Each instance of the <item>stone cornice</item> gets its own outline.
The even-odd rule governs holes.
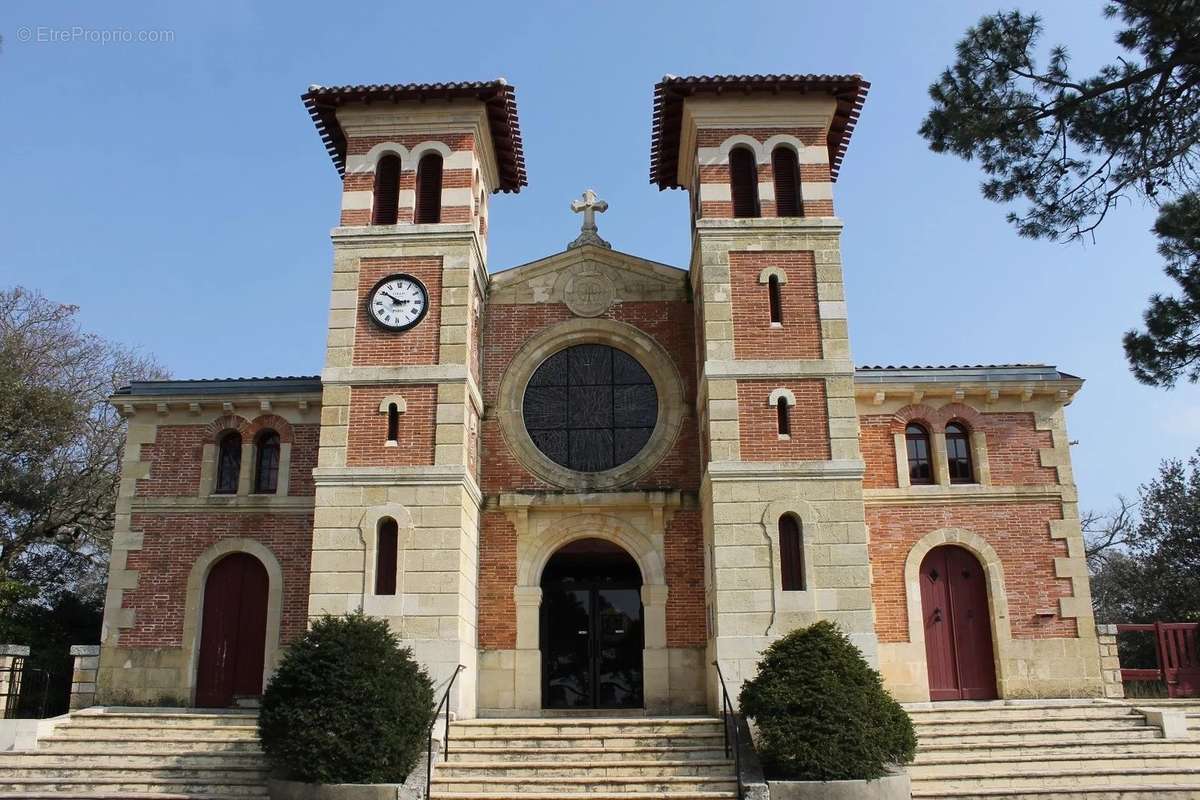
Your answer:
[[[450,465],[433,465],[402,467],[318,467],[313,470],[314,483],[318,486],[363,486],[380,485],[393,486],[416,485],[451,485],[465,487],[476,503],[482,505],[483,498],[477,483],[463,464]]]
[[[847,359],[783,359],[779,360],[709,360],[705,362],[700,380],[770,378],[850,377],[853,369],[851,361]]]
[[[735,462],[709,462],[706,477],[713,482],[724,481],[743,481],[748,480],[771,481],[806,479],[860,480],[865,472],[865,465],[862,460],[847,460],[830,461],[754,462],[739,461]]]
[[[482,393],[464,364],[438,364],[434,365],[414,365],[383,367],[374,366],[328,367],[322,372],[322,383],[327,386],[407,385],[444,384],[466,384],[468,392],[478,411],[483,409]]]
[[[331,229],[330,235],[335,248],[369,248],[392,247],[399,245],[445,247],[459,241],[471,248],[475,256],[476,274],[481,290],[485,289],[490,279],[486,269],[486,246],[473,223],[440,223],[436,224],[412,224],[341,226]]]
[[[130,513],[311,513],[314,507],[314,496],[293,496],[253,495],[174,496],[166,497],[132,497],[130,504]]]
[[[196,416],[205,411],[212,412],[236,413],[240,410],[245,412],[264,413],[286,407],[295,408],[303,412],[320,408],[322,393],[296,393],[274,394],[269,392],[212,395],[208,394],[183,394],[171,396],[158,396],[114,395],[108,399],[125,418],[140,413],[153,412],[163,417],[174,411],[186,411]]]
[[[1055,485],[1011,486],[956,485],[946,486],[939,485],[923,486],[913,486],[904,488],[864,489],[864,501],[867,506],[911,506],[1012,503],[1047,501],[1064,502],[1066,492],[1063,487]]]

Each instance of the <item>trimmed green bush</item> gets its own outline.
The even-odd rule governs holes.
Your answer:
[[[823,620],[777,640],[764,653],[756,677],[744,684],[740,696],[741,711],[753,720],[757,729],[756,745],[768,777],[783,780],[811,780],[818,781],[875,779],[887,774],[889,765],[905,765],[913,759],[917,740],[907,712],[884,690],[879,673],[868,665],[857,648],[834,624]]]
[[[315,622],[310,631],[288,649],[277,672],[264,693],[258,724],[263,750],[279,777],[313,783],[402,783],[425,750],[434,701],[433,686],[427,674],[392,633],[386,621],[370,618],[360,612],[339,617],[324,617]]]

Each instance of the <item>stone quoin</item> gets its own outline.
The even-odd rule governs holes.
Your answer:
[[[689,262],[670,266],[623,252],[600,237],[597,213],[620,214],[590,188],[569,206],[581,215],[581,233],[566,249],[524,265],[495,269],[488,262],[489,203],[496,193],[517,193],[527,183],[514,87],[505,82],[311,87],[302,98],[343,181],[340,225],[332,230],[333,264],[326,356],[320,376],[135,382],[111,398],[128,422],[101,647],[95,672],[96,702],[176,700],[224,707],[253,700],[309,619],[358,610],[387,620],[440,685],[462,664],[451,702],[457,718],[540,715],[546,709],[630,708],[670,714],[719,711],[718,659],[733,698],[773,639],[822,618],[838,623],[902,701],[1104,695],[1065,418],[1082,380],[1048,365],[854,367],[833,188],[869,86],[857,75],[665,77],[654,89],[651,182],[690,194],[692,249]]]

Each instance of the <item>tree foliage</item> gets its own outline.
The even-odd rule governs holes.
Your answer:
[[[1098,621],[1110,623],[1144,623],[1158,621],[1200,621],[1200,454],[1199,450],[1188,462],[1170,459],[1161,463],[1157,476],[1139,488],[1139,513],[1135,515],[1128,503],[1122,503],[1121,510],[1085,532],[1092,571],[1093,602]],[[1117,542],[1116,546],[1097,549],[1097,545],[1110,540]]]
[[[1200,9],[1200,0],[1115,0],[1103,6],[1105,16],[1120,21],[1115,40],[1121,52],[1093,74],[1076,74],[1066,46],[1053,46],[1039,59],[1042,23],[1038,15],[1015,11],[984,16],[957,45],[955,61],[929,89],[933,104],[919,131],[933,149],[979,162],[986,176],[981,189],[986,198],[1013,206],[1007,217],[1022,236],[1071,241],[1091,235],[1122,200],[1141,200],[1161,207],[1155,228],[1167,275],[1180,285],[1180,297],[1153,296],[1145,316],[1146,332],[1131,331],[1125,335],[1125,352],[1136,378],[1147,384],[1171,387],[1182,374],[1193,382],[1200,378]]]
[[[76,319],[77,307],[55,303],[38,294],[19,288],[0,291],[0,580],[13,581],[36,588],[39,601],[53,605],[61,592],[70,591],[92,599],[103,594],[105,564],[113,526],[119,462],[125,434],[125,424],[107,399],[116,388],[131,379],[164,376],[164,371],[152,359],[82,331]]]
[[[776,640],[763,654],[756,676],[744,684],[739,698],[742,711],[754,720],[758,731],[757,748],[769,776],[785,780],[856,780],[877,778],[886,774],[890,765],[904,765],[913,759],[917,742],[908,713],[884,690],[879,673],[871,668],[851,641],[830,621],[821,621]]]
[[[258,722],[262,746],[274,768],[290,779],[313,783],[402,783],[426,747],[434,700],[433,687],[426,672],[400,644],[385,620],[370,618],[360,613],[317,619],[309,632],[289,648],[264,694]]]

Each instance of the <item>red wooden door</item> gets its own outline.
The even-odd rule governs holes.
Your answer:
[[[1159,664],[1167,686],[1169,697],[1194,697],[1200,694],[1200,653],[1198,649],[1197,631],[1200,627],[1197,623],[1158,623],[1154,626],[1157,635]]]
[[[236,697],[261,695],[265,650],[268,577],[265,568],[257,559],[247,553],[234,553],[220,560],[212,569],[206,582],[198,659],[196,705],[202,707],[229,707]]]
[[[971,553],[957,546],[943,546],[930,551],[920,567],[920,580],[930,692],[930,700],[996,699],[995,671],[985,575],[982,566]]]

